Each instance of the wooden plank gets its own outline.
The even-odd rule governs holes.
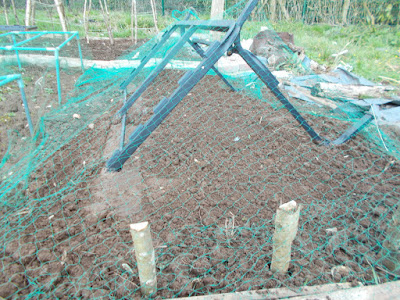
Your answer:
[[[289,83],[290,85],[294,87],[300,92],[304,94],[308,97],[313,101],[315,102],[323,105],[329,107],[334,110],[335,109],[338,107],[337,103],[333,101],[328,99],[315,96],[314,97],[311,93],[311,90],[308,89],[292,83]]]
[[[399,299],[400,291],[400,281],[396,281],[377,285],[360,287],[342,290],[333,291],[328,293],[323,293],[311,295],[313,300],[324,300],[328,299],[333,300],[353,300],[358,299],[369,300],[373,300],[377,299],[382,300],[388,300]],[[301,296],[297,297],[289,298],[292,300],[305,300],[310,299],[309,296]]]
[[[178,298],[182,300],[236,300],[243,299],[247,300],[276,299],[285,299],[290,298],[290,300],[307,300],[311,299],[316,300],[324,300],[328,299],[333,300],[350,300],[361,299],[366,300],[371,299],[388,300],[397,299],[400,294],[400,281],[391,282],[372,286],[364,286],[352,287],[350,283],[327,284],[325,285],[289,289],[287,288],[271,289],[255,291],[249,291],[233,293],[199,296],[183,298]]]
[[[29,31],[36,30],[37,28],[37,26],[32,26],[14,25],[0,25],[0,31]]]
[[[351,85],[345,85],[334,83],[317,83],[312,89],[312,95],[325,98],[331,99],[348,100],[357,99],[376,98],[380,98],[393,99],[395,88],[391,86],[373,86]]]
[[[274,299],[281,299],[299,296],[299,295],[303,296],[312,295],[318,293],[328,293],[340,289],[347,289],[351,288],[351,283],[341,283],[339,284],[330,284],[324,285],[290,289],[286,288],[268,289],[261,290],[255,291],[248,291],[232,293],[210,295],[190,297],[184,298],[180,298],[180,300],[238,300],[242,299],[249,300]]]

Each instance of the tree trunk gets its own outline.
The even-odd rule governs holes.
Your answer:
[[[159,32],[157,17],[156,5],[155,0],[150,0],[151,5],[152,9],[154,23],[157,33]]]
[[[347,18],[348,12],[350,5],[350,0],[344,0],[342,15],[342,23],[343,25],[347,24]]]
[[[102,0],[99,0],[99,2],[103,15],[105,22],[107,26],[108,33],[111,45],[114,45],[114,40],[112,30],[111,22],[109,16],[106,0],[104,3],[104,6]]]
[[[56,6],[60,21],[62,28],[63,31],[68,31],[66,22],[65,15],[64,7],[62,1],[63,0],[54,0]]]
[[[31,11],[32,7],[32,0],[26,0],[26,4],[25,19],[25,26],[29,26],[30,24],[32,9]]]
[[[20,23],[17,13],[15,5],[15,1],[13,0],[11,0],[11,3],[13,11],[15,18],[16,23],[19,25],[20,25]]]
[[[136,0],[132,0],[131,11],[131,35],[132,39],[135,43],[136,45],[137,41],[138,29],[137,17],[137,13]]]
[[[225,1],[223,0],[214,0],[212,1],[211,12],[211,19],[223,19],[224,7]]]

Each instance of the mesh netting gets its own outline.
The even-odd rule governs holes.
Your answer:
[[[56,107],[57,97],[44,89],[50,87],[43,82],[39,94],[32,89],[28,94],[42,96],[55,106],[36,116],[36,138],[6,153],[0,171],[0,231],[1,251],[0,296],[6,298],[84,298],[124,299],[141,297],[137,266],[129,224],[146,221],[150,223],[155,253],[158,285],[157,295],[162,298],[202,295],[286,287],[295,292],[304,286],[344,282],[368,285],[398,280],[398,217],[395,213],[399,197],[399,142],[395,127],[377,127],[374,121],[347,143],[337,146],[317,145],[275,96],[249,69],[236,71],[226,68],[226,77],[237,91],[233,91],[211,71],[192,89],[124,165],[120,172],[107,172],[106,162],[119,147],[121,124],[114,116],[124,103],[121,84],[161,37],[163,33],[121,59],[118,68],[91,68],[78,78],[64,105]],[[153,109],[163,97],[169,97],[179,85],[178,80],[202,60],[189,46],[184,46],[127,113],[126,141],[135,129],[155,115]],[[275,226],[274,220],[279,206],[293,200],[301,205],[298,233],[293,243],[289,271],[283,274],[271,272]],[[290,98],[291,102],[317,132],[327,139],[334,139],[363,115],[360,111],[335,110]],[[176,33],[159,51],[128,87],[128,96],[133,93],[180,38]],[[308,70],[295,60],[286,65],[296,74],[310,74]],[[244,8],[245,0],[227,12],[226,18],[235,19]],[[240,64],[235,54],[216,65],[223,67]],[[222,39],[221,35],[199,31],[196,36],[206,39]],[[64,71],[62,75],[77,79],[78,73]],[[42,69],[40,75],[54,74],[54,70]],[[18,96],[5,96],[4,104]],[[20,130],[26,141],[27,129]],[[21,139],[16,139],[14,144],[21,145]]]

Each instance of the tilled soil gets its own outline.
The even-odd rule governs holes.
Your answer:
[[[137,48],[143,45],[147,40],[138,40],[136,43],[130,39],[114,39],[114,45],[111,45],[109,40],[103,39],[91,39],[88,44],[85,39],[81,39],[81,43],[84,47],[88,49],[87,53],[90,58],[94,60],[113,60],[117,59],[122,56],[131,52]]]
[[[21,92],[16,81],[0,87],[0,159],[7,155],[6,160],[10,162],[17,161],[20,157],[19,153],[24,153],[29,147],[31,135],[29,129],[26,115],[22,100]],[[57,88],[57,81],[55,69],[48,69],[36,66],[23,66],[22,72],[15,67],[10,67],[8,73],[12,73],[21,74],[24,84],[24,88],[33,125],[36,133],[40,130],[40,118],[59,107]],[[77,79],[83,73],[71,70],[70,72],[61,71],[60,77],[62,84],[62,97],[65,105],[68,92],[72,90]]]
[[[0,296],[6,298],[27,296],[68,298],[73,297],[115,299],[141,298],[139,282],[128,224],[143,221],[150,221],[157,262],[158,294],[162,298],[199,295],[279,287],[296,287],[334,282],[375,283],[374,271],[382,282],[396,279],[382,270],[379,257],[387,225],[399,197],[399,165],[361,134],[343,146],[327,147],[316,145],[286,110],[265,90],[264,101],[241,92],[231,92],[215,77],[207,76],[176,108],[117,173],[106,173],[105,162],[118,147],[120,125],[112,118],[122,99],[106,97],[85,105],[104,106],[104,110],[90,126],[86,123],[83,105],[71,109],[81,111],[82,119],[73,121],[82,130],[47,159],[44,165],[31,174],[26,185],[21,184],[9,194],[10,201],[23,200],[26,205],[3,211],[2,240],[4,247],[0,257],[3,272],[0,276]],[[278,206],[293,199],[302,205],[299,230],[293,245],[292,259],[288,274],[274,274],[269,270],[272,254],[273,219]],[[160,76],[152,89],[144,94],[130,110],[127,138],[136,126],[150,118],[154,106],[162,97],[170,94],[181,72],[169,71]],[[329,139],[348,126],[341,121],[307,115],[306,119]]]

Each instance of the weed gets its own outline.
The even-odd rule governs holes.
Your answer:
[[[33,80],[34,79],[30,76],[23,76],[23,78],[22,78],[25,83],[32,82]]]
[[[44,88],[45,93],[46,93],[50,95],[50,94],[54,94],[54,90],[51,88]]]
[[[14,116],[15,118],[15,113],[9,112],[11,113],[7,113],[1,116],[0,117],[0,122],[5,123],[7,123],[11,121]]]

